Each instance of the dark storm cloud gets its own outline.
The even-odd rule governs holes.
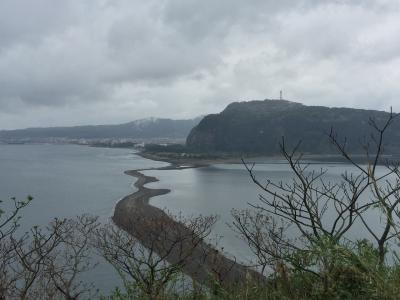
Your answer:
[[[349,106],[385,109],[391,106],[400,111],[397,99],[400,94],[398,83],[400,76],[400,31],[399,4],[397,0],[334,1],[312,0],[287,1],[193,0],[121,0],[63,1],[43,0],[34,1],[4,0],[0,2],[0,128],[12,128],[33,125],[120,122],[148,116],[189,117],[220,110],[231,101],[269,98],[277,96],[282,88],[286,98],[310,104]],[[32,116],[41,115],[40,119]]]

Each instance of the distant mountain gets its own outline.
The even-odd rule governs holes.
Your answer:
[[[55,138],[64,139],[104,139],[119,138],[142,139],[167,138],[176,139],[185,138],[192,128],[200,122],[200,118],[184,120],[177,120],[157,118],[150,118],[138,120],[124,124],[114,125],[102,125],[86,126],[64,127],[34,128],[15,130],[6,130],[0,131],[0,140],[6,141],[9,140],[20,140],[24,139],[35,140],[43,140]]]
[[[265,100],[261,101],[235,102],[228,105],[221,113],[208,115],[191,131],[185,144],[193,150],[207,152],[216,152],[254,153],[271,155],[279,153],[279,143],[282,137],[292,146],[302,139],[301,149],[304,153],[321,154],[336,153],[327,136],[332,127],[337,133],[339,137],[346,137],[348,142],[347,148],[350,153],[365,153],[362,146],[363,138],[369,136],[372,131],[368,123],[370,117],[374,117],[381,124],[388,116],[388,112],[346,108],[331,108],[320,106],[307,106],[299,103],[282,100]],[[388,130],[385,138],[388,152],[400,154],[400,120],[396,120]]]

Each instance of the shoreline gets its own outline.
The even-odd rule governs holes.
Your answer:
[[[174,167],[178,167],[184,165],[189,165],[192,167],[198,167],[209,166],[215,164],[243,164],[242,159],[249,163],[263,164],[261,163],[276,164],[287,164],[287,162],[282,155],[278,155],[264,156],[259,155],[223,157],[219,158],[196,158],[184,157],[180,158],[174,157],[168,157],[157,154],[139,151],[139,152],[134,153],[143,158],[155,161],[164,162],[168,163]],[[341,163],[345,162],[341,155],[312,155],[303,155],[303,159],[309,163],[325,163],[329,162],[334,163]]]
[[[148,153],[140,151],[134,154],[146,159],[168,163],[173,166],[190,165],[194,167],[208,166],[215,164],[242,164],[242,159],[249,163],[264,164],[262,163],[275,164],[287,164],[287,162],[282,155],[262,156],[255,155],[253,156],[238,156],[215,158],[202,158],[180,157],[170,157],[161,155],[157,153]],[[302,155],[302,159],[305,163],[310,164],[330,163],[339,164],[348,163],[348,161],[338,154],[306,154]],[[353,153],[352,158],[359,163],[366,163],[367,156]],[[393,158],[393,155],[387,155],[387,158]]]
[[[183,240],[172,246],[172,252],[164,253],[168,247],[169,243],[177,237],[172,234],[178,232],[189,237],[192,233],[191,230],[178,221],[175,220],[163,210],[149,204],[151,198],[169,193],[171,189],[154,189],[145,187],[146,184],[159,181],[156,177],[144,175],[141,171],[152,170],[179,170],[206,166],[201,164],[186,165],[171,164],[167,167],[130,170],[123,172],[127,175],[137,178],[134,185],[138,190],[122,198],[116,205],[112,219],[115,224],[137,238],[146,247],[155,247],[156,252],[161,256],[165,256],[168,263],[178,263],[182,256],[181,252],[191,251],[190,255],[184,258],[183,272],[199,283],[207,286],[211,286],[210,276],[216,276],[221,280],[221,284],[227,287],[244,282],[249,275],[256,280],[262,281],[266,280],[261,274],[245,266],[238,263],[234,260],[228,258],[203,240],[193,248],[193,245]],[[163,242],[158,243],[154,243],[154,231],[160,232],[160,228],[167,233],[163,237]],[[156,228],[158,225],[163,227]]]

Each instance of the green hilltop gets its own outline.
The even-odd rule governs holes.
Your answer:
[[[348,139],[347,151],[354,153],[365,153],[364,144],[364,137],[369,138],[373,129],[368,125],[370,118],[374,118],[379,125],[389,117],[389,112],[348,108],[332,108],[320,106],[308,106],[298,103],[285,100],[257,100],[245,102],[235,102],[228,105],[221,113],[208,115],[203,118],[198,125],[193,128],[187,138],[186,144],[188,148],[194,151],[274,155],[279,153],[279,144],[283,136],[288,144],[293,146],[301,140],[301,152],[312,154],[324,154],[337,153],[335,149],[330,145],[328,136],[332,128],[337,134],[340,139]],[[400,153],[400,123],[396,119],[386,133],[386,147],[387,153],[396,154]]]

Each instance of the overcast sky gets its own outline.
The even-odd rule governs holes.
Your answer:
[[[279,97],[279,90],[283,90],[284,98],[310,105],[341,106],[387,110],[392,106],[395,111],[400,111],[400,0],[350,0],[346,1],[308,0],[247,0],[83,0],[0,0],[0,128],[9,129],[36,126],[119,123],[152,116],[156,117],[187,118],[220,111],[230,102]]]

